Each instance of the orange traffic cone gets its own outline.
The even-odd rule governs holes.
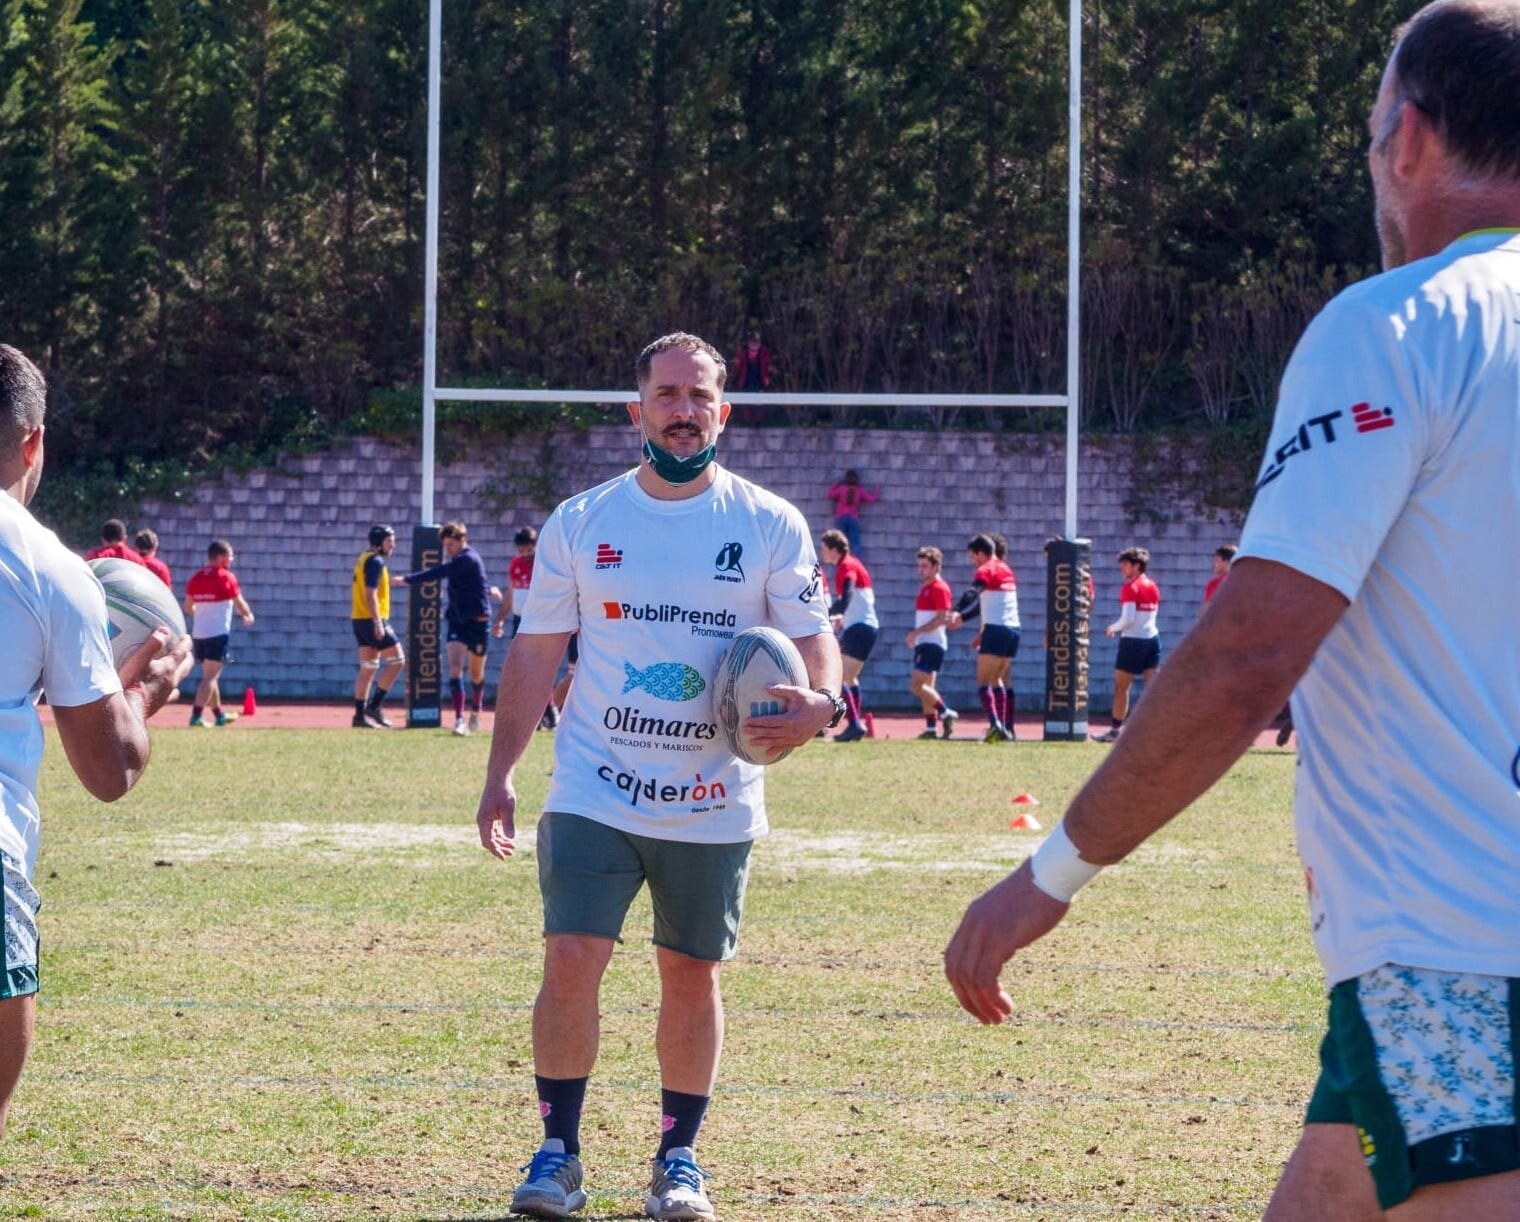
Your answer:
[[[1039,800],[1032,794],[1025,792],[1017,795],[1011,800],[1014,805],[1035,806],[1040,805]]]
[[[1041,825],[1034,815],[1026,812],[1018,815],[1010,821],[1010,829],[1015,830],[1037,831],[1042,830]]]
[[[257,712],[255,692],[253,686],[245,687],[242,709],[242,715],[246,717],[254,716]]]
[[[871,712],[864,712],[863,719],[865,723],[867,737],[871,738],[875,738],[874,727],[874,718]]]

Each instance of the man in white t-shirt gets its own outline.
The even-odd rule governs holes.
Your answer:
[[[129,657],[119,673],[113,663],[104,592],[89,567],[26,511],[42,475],[46,387],[40,371],[17,349],[0,344],[0,633],[6,644],[0,651],[0,871],[3,875],[4,970],[0,977],[0,1134],[32,1039],[38,981],[37,893],[32,882],[39,842],[40,814],[36,793],[44,739],[36,701],[44,693],[71,767],[92,796],[111,802],[132,788],[147,764],[151,749],[144,721],[175,695],[176,685],[190,667],[188,637],[174,643],[165,629]]]
[[[643,447],[638,467],[560,504],[542,531],[519,631],[503,667],[499,690],[515,694],[498,715],[477,821],[483,847],[501,859],[512,855],[516,833],[513,770],[530,741],[571,633],[580,633],[580,665],[556,736],[553,780],[537,838],[545,933],[544,974],[532,1021],[536,1083],[545,1138],[510,1206],[515,1214],[562,1218],[585,1203],[578,1141],[581,1104],[597,1051],[598,990],[630,903],[645,882],[651,889],[662,1003],[655,1039],[662,1079],[662,1135],[645,1204],[651,1218],[713,1217],[692,1147],[716,1078],[723,1028],[719,968],[735,951],[751,843],[767,830],[762,768],[739,761],[726,747],[712,707],[711,682],[718,662],[737,631],[767,623],[794,640],[807,665],[809,688],[773,688],[786,711],[747,723],[763,746],[798,747],[840,719],[840,658],[830,627],[820,572],[806,523],[794,506],[711,461],[728,415],[723,358],[709,343],[677,332],[649,344],[636,363],[639,400],[627,406]]]
[[[1288,365],[1255,500],[1231,574],[1131,719],[1113,752],[1031,860],[972,904],[946,952],[946,972],[963,1007],[986,1023],[1000,1022],[1011,1010],[997,977],[1007,959],[1060,922],[1075,891],[1101,867],[1119,861],[1209,787],[1253,740],[1292,688],[1300,748],[1294,826],[1307,877],[1312,932],[1331,992],[1320,1074],[1301,1137],[1267,1212],[1268,1219],[1466,1218],[1497,1222],[1520,1220],[1515,1053],[1520,1012],[1520,637],[1513,618],[1520,603],[1520,529],[1520,1],[1456,0],[1423,8],[1400,33],[1371,114],[1369,158],[1386,272],[1340,294],[1310,325]]]

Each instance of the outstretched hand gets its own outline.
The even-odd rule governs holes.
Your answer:
[[[998,980],[1001,970],[1016,951],[1031,944],[1055,927],[1070,907],[1036,887],[1028,860],[970,904],[944,954],[944,971],[961,1006],[984,1024],[999,1024],[1012,1014],[1014,1004]]]

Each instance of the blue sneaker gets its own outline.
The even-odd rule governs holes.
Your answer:
[[[566,1154],[562,1139],[551,1138],[545,1140],[539,1150],[522,1170],[526,1172],[526,1179],[513,1194],[510,1209],[511,1214],[541,1218],[567,1218],[585,1205],[586,1195],[583,1189],[583,1168],[578,1156]]]
[[[716,1217],[703,1185],[707,1175],[696,1163],[693,1149],[687,1147],[671,1148],[664,1157],[657,1157],[652,1160],[652,1180],[646,1199],[646,1216],[659,1220],[699,1220],[709,1222]]]

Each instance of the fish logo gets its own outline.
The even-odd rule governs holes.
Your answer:
[[[661,662],[653,664],[641,671],[624,661],[626,680],[621,691],[625,694],[638,688],[658,699],[676,702],[694,699],[706,689],[706,682],[700,673],[688,665],[676,662]]]

